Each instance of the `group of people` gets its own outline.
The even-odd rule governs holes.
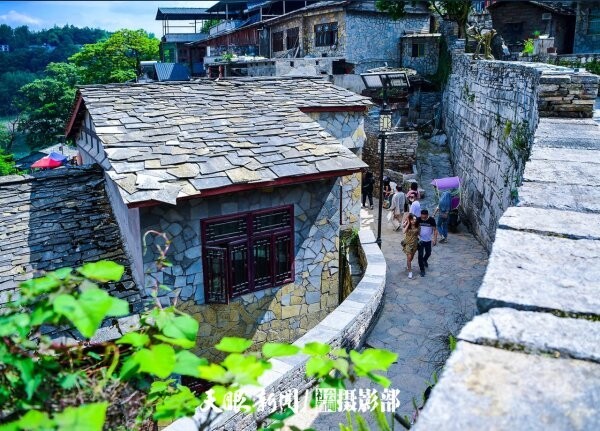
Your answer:
[[[420,196],[417,182],[412,182],[407,193],[403,193],[401,185],[395,185],[395,193],[388,177],[384,177],[382,186],[384,199],[383,206],[393,213],[393,218],[396,231],[402,230],[406,237],[400,242],[407,257],[407,266],[408,278],[413,279],[412,264],[413,258],[417,253],[420,276],[424,278],[428,265],[428,260],[431,255],[432,249],[438,242],[438,232],[441,237],[440,242],[446,242],[448,234],[448,223],[451,206],[452,194],[448,191],[444,192],[440,198],[438,205],[431,216],[427,209],[421,209]],[[367,172],[362,184],[362,204],[365,208],[368,199],[371,210],[373,208],[373,191],[375,182],[373,172]]]
[[[408,192],[404,194],[400,186],[396,185],[396,193],[392,196],[389,210],[393,212],[394,221],[398,224],[396,230],[402,229],[405,236],[401,243],[403,250],[407,257],[407,266],[408,278],[413,278],[412,265],[413,258],[417,253],[420,276],[424,278],[428,265],[428,260],[431,255],[432,249],[438,242],[438,232],[441,237],[440,242],[446,242],[448,233],[448,220],[451,204],[451,193],[445,192],[441,197],[439,203],[432,216],[427,209],[421,209],[418,183],[412,182]]]

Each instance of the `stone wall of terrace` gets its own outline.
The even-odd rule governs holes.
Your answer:
[[[585,72],[579,72],[563,67],[532,63],[473,60],[469,55],[455,53],[453,57],[452,70],[443,98],[443,113],[444,125],[456,174],[463,179],[462,208],[475,234],[487,248],[491,248],[499,218],[509,205],[516,201],[524,167],[531,150],[532,139],[540,117],[592,117],[593,97],[598,85],[598,77]]]

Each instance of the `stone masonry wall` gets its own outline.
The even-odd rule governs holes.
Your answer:
[[[451,74],[443,98],[443,119],[455,172],[463,180],[462,209],[471,223],[474,233],[487,248],[491,248],[498,219],[511,202],[511,191],[516,189],[519,184],[527,153],[538,119],[536,90],[542,72],[532,67],[495,61],[473,61],[468,55],[454,54]]]
[[[356,225],[359,205],[359,177],[355,175],[342,180],[328,180],[234,195],[186,201],[176,207],[158,206],[139,210],[142,233],[151,228],[165,232],[173,239],[168,258],[174,265],[155,275],[166,285],[180,290],[179,308],[195,316],[201,322],[197,346],[200,354],[211,356],[214,352],[207,349],[217,343],[224,335],[252,338],[257,349],[266,341],[293,341],[314,326],[338,305],[340,201],[342,195],[342,225]],[[201,252],[200,221],[205,218],[273,207],[294,204],[295,256],[295,279],[293,283],[244,295],[234,299],[227,305],[204,304],[204,289]],[[155,257],[152,253],[145,253],[144,258],[146,269],[152,269],[151,263]],[[174,293],[164,292],[164,302]],[[152,240],[147,247],[152,248]]]
[[[558,117],[591,116],[592,110],[591,97],[597,87],[598,77],[584,72],[575,72],[571,69],[535,63],[488,61],[473,61],[469,55],[454,53],[451,74],[443,96],[443,111],[444,125],[456,174],[463,179],[463,191],[461,207],[471,224],[475,234],[489,250],[493,242],[498,220],[509,205],[518,199],[517,187],[521,184],[523,170],[530,153],[533,135],[540,115]]]
[[[320,124],[323,128],[340,141],[343,146],[358,152],[363,146],[366,139],[365,126],[365,119],[364,112],[309,112],[308,115]]]
[[[346,57],[347,61],[355,64],[355,73],[362,73],[369,69],[382,66],[386,63],[391,67],[400,66],[400,56],[399,47],[400,37],[406,33],[417,33],[429,31],[429,14],[411,14],[399,20],[393,20],[388,15],[380,13],[358,13],[349,11],[346,15]]]
[[[438,63],[440,48],[440,34],[430,34],[428,35],[409,35],[402,37],[400,45],[401,55],[401,66],[415,70],[422,75],[432,75],[436,73],[438,67]],[[421,56],[413,57],[413,44],[423,44],[423,52]]]

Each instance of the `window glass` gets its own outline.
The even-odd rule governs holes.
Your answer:
[[[231,271],[231,276],[232,296],[237,296],[250,291],[249,287],[248,266],[248,251],[247,242],[236,244],[230,246],[230,259],[229,264]]]
[[[271,237],[267,238],[264,238],[254,241],[253,252],[254,262],[254,280],[255,286],[267,285],[271,284],[272,275],[271,242]]]
[[[296,48],[299,44],[299,29],[300,28],[297,27],[289,29],[286,32],[286,48],[289,49]]]
[[[591,12],[589,18],[588,34],[600,34],[600,11],[596,12]]]
[[[206,247],[205,250],[205,269],[204,267],[206,284],[205,289],[206,303],[228,303],[228,298],[225,277],[225,249],[210,247]]]
[[[315,46],[329,46],[337,44],[337,37],[338,25],[336,21],[332,23],[320,24],[314,26],[315,36]]]
[[[280,32],[276,32],[272,33],[272,41],[273,51],[282,51],[284,50],[283,41],[283,31],[278,31]]]
[[[239,214],[234,217],[216,218],[201,221],[201,228],[204,241],[203,246],[205,297],[207,303],[226,303],[230,299],[254,291],[277,286],[292,280],[293,254],[293,206],[289,206],[265,211],[258,211]]]
[[[291,265],[292,261],[291,256],[291,237],[288,235],[276,237],[275,244],[275,252],[276,256],[275,263],[276,268],[275,271],[275,276],[277,281],[282,281],[291,279]]]

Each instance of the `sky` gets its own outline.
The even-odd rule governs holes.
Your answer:
[[[61,26],[68,24],[78,27],[86,27],[99,28],[112,31],[124,28],[131,29],[143,29],[154,34],[158,37],[162,37],[162,22],[155,20],[157,7],[192,7],[205,8],[211,6],[216,1],[0,1],[0,24],[7,24],[13,27],[26,25],[32,30],[39,30],[52,27],[56,25]]]

